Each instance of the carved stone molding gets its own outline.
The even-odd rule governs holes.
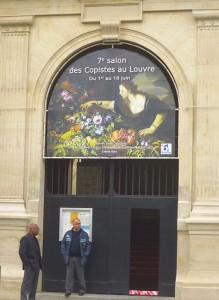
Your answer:
[[[102,30],[102,36],[103,42],[119,42],[120,24],[124,21],[142,21],[142,0],[125,0],[117,1],[113,0],[109,1],[91,0],[81,0],[81,19],[83,23],[88,23],[99,22],[101,26]]]
[[[22,35],[28,32],[29,32],[29,26],[2,26],[1,30],[2,32],[3,33],[7,35],[8,34],[12,35],[14,34],[18,34]]]
[[[107,20],[100,22],[102,30],[102,38],[104,42],[119,42],[120,38],[119,39],[120,27],[120,21],[118,20],[110,20],[106,21]]]
[[[89,1],[85,0],[87,1],[82,1],[81,8],[81,18],[83,23],[92,22],[99,22],[103,20],[111,19],[115,19],[123,21],[142,21],[142,0],[133,0],[116,2],[102,1]]]
[[[201,30],[218,30],[219,28],[219,19],[200,19],[202,20],[198,20],[198,28]]]
[[[193,13],[194,18],[196,19],[198,23],[198,28],[199,26],[200,30],[218,30],[219,26],[219,12],[215,11],[203,10],[194,10]]]
[[[31,17],[4,17],[0,18],[0,24],[2,33],[7,34],[19,34],[24,33],[24,34],[30,31],[30,27],[33,23],[33,21],[34,17],[30,16]]]

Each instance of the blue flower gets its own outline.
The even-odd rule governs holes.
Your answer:
[[[101,135],[104,131],[104,127],[102,126],[98,126],[95,132],[96,134]]]
[[[106,117],[105,115],[104,122],[105,123],[110,123],[108,122],[112,121],[112,116],[111,115],[107,115]]]

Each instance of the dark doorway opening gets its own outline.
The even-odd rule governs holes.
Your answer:
[[[159,287],[159,239],[160,231],[159,233],[160,221],[160,214],[158,209],[131,209],[131,229],[130,252],[130,257],[129,280],[129,289],[131,290],[154,291],[158,291]]]

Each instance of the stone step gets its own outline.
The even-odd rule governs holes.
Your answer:
[[[138,296],[132,295],[113,295],[93,294],[86,294],[82,297],[75,293],[72,293],[69,297],[65,298],[64,293],[49,293],[41,292],[43,293],[38,293],[36,299],[39,300],[60,300],[67,299],[72,300],[70,299],[79,300],[112,300],[129,300],[136,299],[141,300],[139,299],[154,300],[173,300],[176,298],[174,297],[169,297],[149,296],[142,296],[136,295]]]
[[[11,279],[13,280],[0,280],[0,300],[19,300],[20,298],[20,291],[21,281],[19,280],[15,280]]]

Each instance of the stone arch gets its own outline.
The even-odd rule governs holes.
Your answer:
[[[179,149],[178,153],[179,157],[179,198],[178,221],[179,225],[183,223],[185,218],[188,218],[191,210],[191,195],[192,185],[190,181],[191,176],[187,175],[192,172],[192,134],[191,134],[193,126],[192,120],[192,110],[188,109],[188,107],[193,105],[193,101],[191,89],[181,66],[174,56],[167,48],[151,37],[137,31],[123,28],[120,28],[120,41],[128,42],[133,45],[138,45],[147,49],[163,62],[166,65],[170,72],[177,88],[179,108],[179,128],[178,132],[179,140],[178,145]],[[77,54],[81,51],[94,45],[102,43],[101,30],[94,30],[94,31],[86,33],[75,38],[70,41],[58,50],[55,54],[48,62],[42,71],[40,76],[36,84],[32,99],[32,105],[36,107],[36,122],[41,122],[41,131],[38,130],[36,138],[38,142],[38,153],[42,154],[44,142],[43,128],[44,120],[44,109],[46,102],[49,89],[52,82],[55,76],[62,66],[72,57],[74,53]],[[35,167],[39,167],[39,160],[41,168],[40,174],[41,178],[39,182],[43,183],[43,169],[42,156],[34,160]],[[39,199],[43,199],[43,191],[41,186]],[[42,210],[43,201],[41,201],[39,210]],[[188,140],[188,145],[184,145],[184,140]],[[189,138],[185,136],[189,133]]]

